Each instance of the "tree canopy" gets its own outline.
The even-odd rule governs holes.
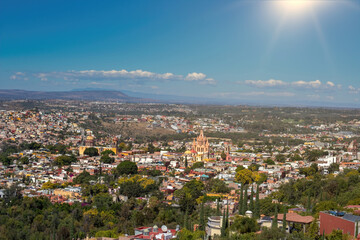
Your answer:
[[[137,174],[138,172],[138,168],[136,164],[136,163],[129,161],[122,161],[117,167],[116,169],[118,174],[120,175],[127,174]]]
[[[69,155],[63,155],[58,157],[54,160],[54,164],[58,166],[64,166],[71,165],[72,163],[77,161],[77,158],[73,155],[67,156]]]
[[[99,156],[99,153],[97,149],[93,147],[89,147],[91,148],[86,148],[84,152],[84,154],[85,154],[91,157],[95,156]]]

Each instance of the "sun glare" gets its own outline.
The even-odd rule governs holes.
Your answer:
[[[280,10],[290,14],[298,14],[303,13],[310,10],[316,6],[319,2],[320,1],[312,0],[279,0],[275,2],[279,11]]]

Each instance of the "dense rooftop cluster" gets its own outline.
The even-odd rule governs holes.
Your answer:
[[[331,122],[315,119],[313,123],[299,124],[298,120],[291,121],[292,127],[282,132],[268,128],[253,130],[254,124],[263,121],[254,117],[249,126],[248,111],[254,111],[244,107],[246,115],[237,119],[231,114],[203,116],[202,110],[180,105],[169,105],[174,114],[159,115],[163,105],[151,114],[148,109],[156,109],[153,105],[117,104],[107,104],[110,109],[132,109],[133,113],[125,112],[101,112],[88,110],[97,103],[66,102],[62,109],[49,109],[61,107],[55,102],[46,102],[46,109],[4,110],[0,112],[0,163],[2,210],[1,224],[19,219],[6,213],[9,207],[19,204],[34,204],[41,200],[45,210],[59,211],[58,207],[67,205],[64,216],[79,216],[51,225],[55,216],[52,212],[42,229],[33,229],[33,238],[45,238],[45,232],[63,238],[112,237],[127,239],[168,239],[173,238],[194,239],[198,236],[208,236],[228,239],[231,235],[246,234],[254,239],[267,234],[276,234],[277,222],[290,234],[305,232],[304,238],[314,234],[321,235],[317,218],[320,211],[341,210],[348,205],[352,205],[351,212],[360,202],[360,193],[355,192],[343,199],[339,198],[341,181],[346,182],[346,189],[350,190],[359,183],[359,160],[357,143],[359,122],[350,114],[352,120]],[[147,131],[152,138],[140,138],[131,131]],[[23,237],[0,229],[1,236]],[[28,219],[26,223],[33,227],[36,217]],[[322,187],[314,187],[315,181],[324,182]],[[208,145],[195,146],[203,139]],[[245,224],[251,225],[250,230],[242,230]],[[78,112],[72,106],[84,106]],[[302,215],[307,215],[306,221],[302,221]],[[330,229],[326,228],[326,234],[332,234]],[[290,191],[297,196],[289,197]],[[198,134],[202,137],[194,142]],[[177,134],[182,138],[173,138]],[[355,231],[346,234],[355,235]]]

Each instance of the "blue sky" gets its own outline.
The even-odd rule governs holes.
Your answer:
[[[358,1],[346,0],[259,0],[215,1],[211,0],[183,1],[158,0],[154,1],[134,0],[78,1],[30,1],[2,0],[0,4],[0,89],[49,90],[54,91],[84,88],[99,88],[134,91],[148,93],[213,98],[240,104],[250,102],[262,104],[271,103],[301,104],[306,103],[333,105],[360,106],[360,5]],[[288,1],[299,1],[293,5]]]

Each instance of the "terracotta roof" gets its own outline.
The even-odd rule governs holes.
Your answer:
[[[296,213],[287,213],[286,216],[286,221],[298,223],[303,223],[307,224],[312,222],[315,219],[311,216],[302,216]],[[283,218],[283,214],[278,214],[278,220],[282,220]],[[271,217],[272,219],[275,217]]]

